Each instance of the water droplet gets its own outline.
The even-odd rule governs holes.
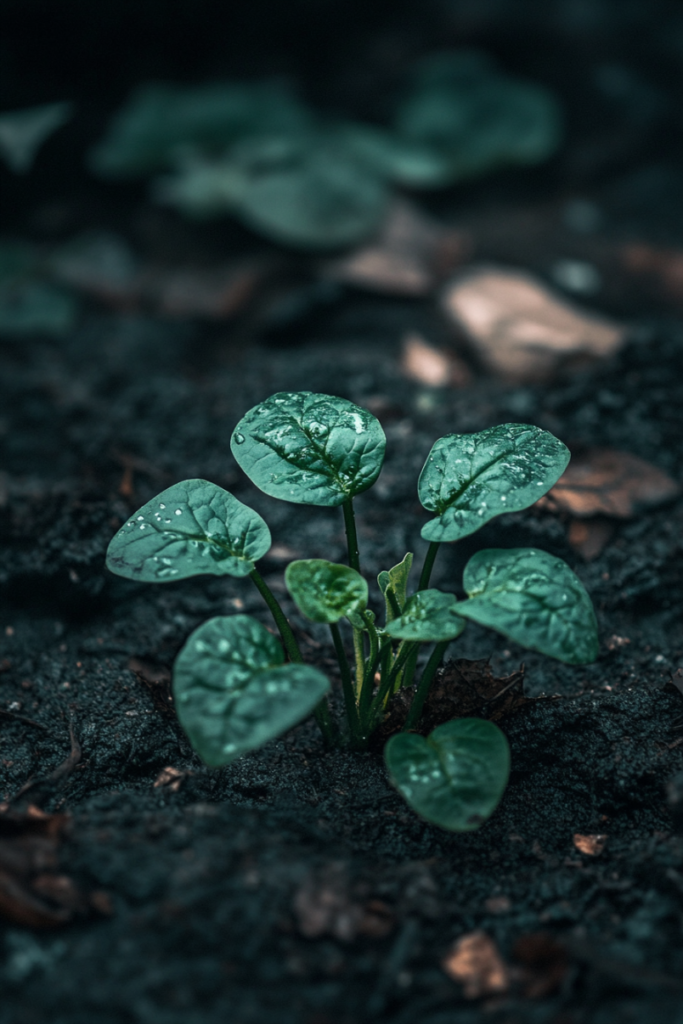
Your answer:
[[[164,509],[166,508],[165,504],[161,503],[159,504],[159,508]]]
[[[234,440],[237,445],[239,445],[243,444],[245,440],[245,436],[241,433],[240,434],[239,432],[234,434]]]
[[[137,518],[138,521],[140,521],[144,519],[144,517],[143,515],[139,515]]]
[[[182,514],[182,510],[180,509],[176,509],[175,511],[175,515],[180,515]]]

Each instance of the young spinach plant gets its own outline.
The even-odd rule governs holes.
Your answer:
[[[115,573],[142,582],[167,582],[206,573],[251,578],[271,611],[284,646],[253,617],[242,615],[212,617],[189,636],[174,665],[173,686],[178,716],[196,752],[210,766],[221,766],[275,738],[313,712],[326,744],[363,749],[384,718],[388,701],[401,688],[413,688],[412,702],[403,730],[389,740],[384,753],[391,780],[414,810],[425,819],[453,832],[474,830],[492,814],[504,791],[509,773],[509,750],[503,733],[490,721],[464,717],[439,726],[426,738],[415,732],[432,682],[449,643],[462,634],[468,620],[487,626],[524,646],[569,664],[585,664],[598,656],[597,624],[590,597],[565,562],[537,549],[486,549],[469,560],[463,575],[464,600],[428,585],[440,544],[468,537],[497,515],[527,508],[553,486],[569,462],[569,451],[555,436],[533,425],[507,424],[466,435],[450,434],[436,441],[421,473],[417,489],[421,503],[433,516],[421,530],[429,545],[415,594],[408,592],[413,553],[377,578],[386,609],[382,626],[368,605],[368,584],[361,574],[353,499],[377,481],[387,444],[380,422],[366,410],[342,398],[305,392],[278,393],[245,414],[231,437],[232,454],[250,479],[266,494],[294,503],[342,507],[348,547],[348,566],[317,558],[293,561],[285,572],[286,585],[298,609],[312,622],[328,624],[339,665],[346,720],[336,721],[328,704],[329,680],[318,669],[306,665],[284,611],[254,564],[271,548],[271,534],[262,517],[219,486],[198,478],[175,484],[146,504],[125,523],[110,542],[106,565]],[[414,678],[421,644],[434,645],[421,674]],[[353,657],[349,660],[340,625],[345,621],[352,634]]]

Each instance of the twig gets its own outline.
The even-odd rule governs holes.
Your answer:
[[[36,728],[49,732],[48,727],[39,722],[20,714],[3,709],[0,709],[0,716],[19,721]]]

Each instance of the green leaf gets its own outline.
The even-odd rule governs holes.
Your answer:
[[[392,782],[410,805],[422,818],[449,831],[462,832],[475,830],[493,813],[504,792],[509,775],[510,757],[507,741],[498,727],[491,722],[473,718],[466,718],[451,721],[436,728],[427,738],[411,733],[403,733],[393,736],[385,746],[385,759]]]
[[[383,571],[378,574],[377,581],[381,591],[385,597],[386,611],[386,621],[388,622],[395,618],[391,603],[387,595],[389,591],[393,594],[400,609],[403,609],[406,602],[408,580],[413,561],[413,552],[408,552],[402,561],[388,571]]]
[[[142,507],[127,521],[110,542],[107,554],[107,568],[118,575],[145,582],[167,582],[200,574],[229,575],[239,577],[248,575],[254,567],[254,561],[263,556],[271,546],[271,536],[267,525],[261,516],[219,486],[202,479],[191,479],[171,486]]]
[[[357,629],[363,630],[368,628],[368,620],[373,626],[375,622],[375,613],[370,609],[364,609],[362,613],[352,610],[347,613],[346,617],[353,627]]]
[[[224,765],[280,735],[311,713],[329,689],[329,682],[318,669],[298,663],[283,664],[284,658],[280,643],[258,621],[247,615],[211,618],[192,633],[177,657],[173,672],[173,690],[179,719],[195,750],[206,764],[212,767]]]
[[[286,584],[295,602],[304,615],[312,621],[320,623],[336,623],[343,617],[365,608],[368,598],[368,584],[357,571],[347,566],[330,562],[322,559],[295,560],[288,565],[285,574]]]
[[[598,637],[596,617],[590,598],[579,579],[563,561],[543,551],[532,549],[489,549],[478,552],[468,563],[464,571],[463,585],[470,598],[455,605],[459,614],[494,630],[530,649],[535,650],[569,664],[584,664],[594,661],[598,654]]]
[[[492,518],[506,512],[520,511],[532,505],[556,483],[568,464],[570,453],[564,444],[548,432],[537,427],[523,424],[504,424],[472,434],[450,434],[436,441],[421,472],[418,484],[419,499],[425,508],[439,514],[422,528],[421,534],[424,539],[435,542],[454,541],[475,532]]]
[[[424,642],[440,642],[457,638],[464,630],[466,623],[456,612],[458,603],[454,595],[442,592],[436,589],[427,589],[418,592],[409,598],[401,616],[387,623],[385,630],[388,635],[402,640]]]
[[[439,187],[488,172],[506,164],[531,165],[548,158],[558,147],[562,134],[561,112],[553,95],[539,85],[506,76],[499,71],[486,55],[474,51],[453,51],[433,55],[419,63],[413,76],[412,87],[397,110],[395,122],[401,140],[432,153],[431,161],[423,158],[415,185],[425,187]]]
[[[371,486],[379,474],[384,456],[386,441],[381,425],[371,413],[342,398],[308,392],[282,392],[271,397],[248,412],[237,425],[231,439],[231,448],[236,461],[255,484],[268,495],[292,502],[322,506],[336,506]]]

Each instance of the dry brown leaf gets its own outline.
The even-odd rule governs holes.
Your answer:
[[[148,689],[152,697],[155,707],[165,715],[175,717],[173,709],[173,700],[171,688],[171,672],[168,667],[154,664],[135,657],[130,657],[127,666]]]
[[[582,834],[576,833],[573,837],[573,846],[580,852],[586,855],[595,857],[600,855],[603,851],[608,837],[604,834]]]
[[[331,935],[340,941],[349,942],[360,934],[373,938],[382,938],[389,934],[394,926],[394,915],[389,906],[381,900],[373,899],[366,901],[361,893],[352,893],[343,864],[333,863],[318,872],[312,872],[298,889],[293,900],[293,909],[299,930],[306,938],[318,938],[324,935]]]
[[[514,381],[541,381],[550,379],[561,368],[612,355],[624,342],[624,329],[601,317],[581,310],[558,297],[532,276],[521,271],[490,267],[481,267],[462,276],[447,286],[443,296],[443,306],[449,318],[464,332],[482,362],[492,371]]]
[[[548,500],[558,508],[580,518],[602,515],[625,519],[637,514],[640,510],[658,505],[679,495],[680,485],[661,470],[635,455],[615,450],[596,448],[572,458],[568,468],[548,494]]]
[[[614,524],[601,519],[576,520],[570,522],[567,538],[570,545],[586,561],[591,561],[599,556],[614,535],[615,529]]]
[[[175,768],[171,766],[167,766],[161,770],[153,784],[154,788],[163,788],[172,792],[178,792],[183,781],[190,773]]]
[[[437,348],[429,344],[418,334],[410,332],[404,338],[401,365],[401,369],[405,375],[421,383],[431,387],[464,387],[471,381],[471,373],[465,363],[454,354]]]
[[[0,918],[21,926],[39,928],[52,928],[66,923],[87,910],[87,900],[70,878],[57,871],[59,861],[58,852],[62,833],[68,821],[65,815],[46,814],[33,805],[21,812],[4,805],[0,812]]]
[[[626,246],[622,251],[622,261],[626,269],[636,274],[654,277],[661,285],[664,292],[668,294],[671,298],[680,300],[683,296],[683,252],[674,249],[658,248],[644,244],[637,243]]]
[[[375,241],[340,259],[327,263],[324,268],[325,277],[378,293],[421,297],[432,291],[443,277],[465,259],[469,245],[464,235],[437,225],[404,199],[396,198],[392,204],[382,228]]]
[[[448,976],[461,984],[466,998],[473,999],[504,993],[508,990],[510,981],[508,969],[492,939],[482,931],[476,931],[463,936],[454,943],[451,949],[442,962],[442,967]]]
[[[145,291],[153,300],[162,316],[183,318],[194,317],[217,320],[230,318],[240,311],[250,300],[262,278],[262,272],[255,267],[237,265],[206,269],[160,270],[148,271],[145,283]]]

